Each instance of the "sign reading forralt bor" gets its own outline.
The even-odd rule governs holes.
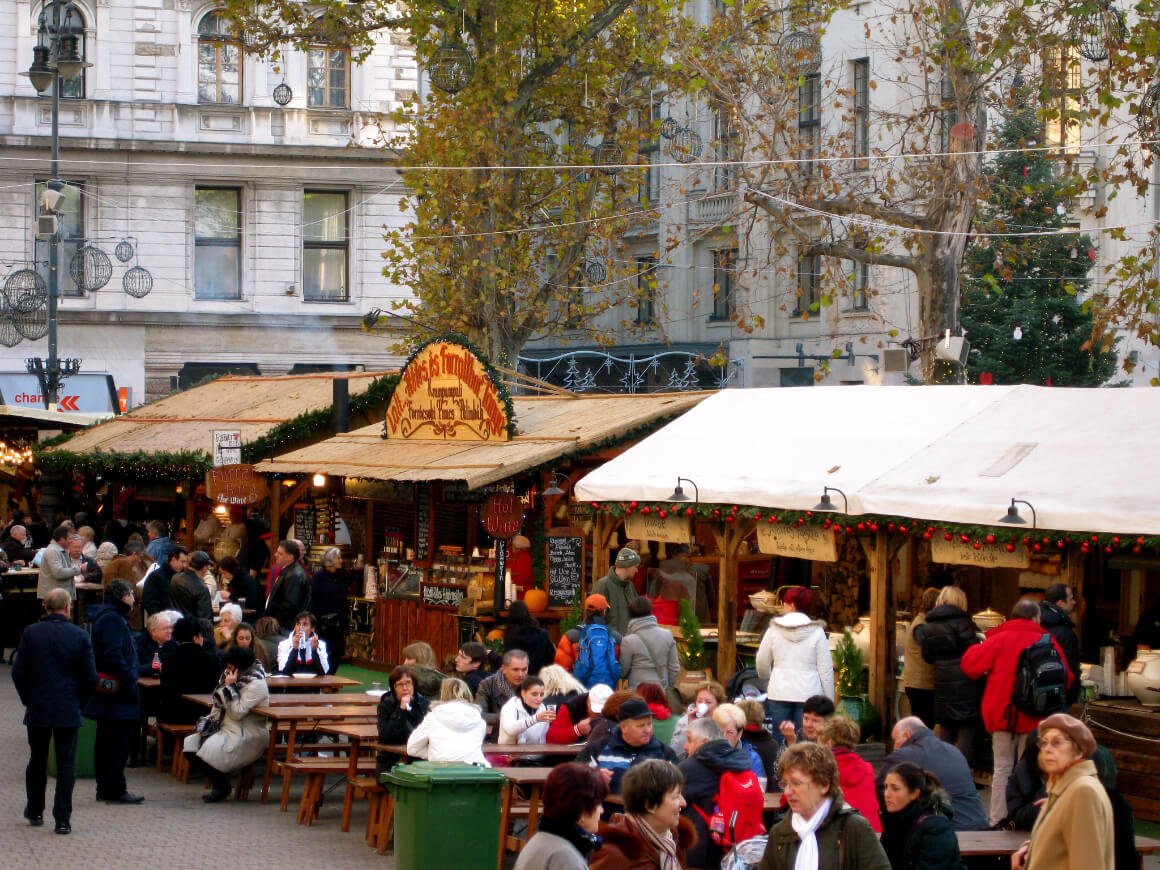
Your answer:
[[[500,388],[495,375],[469,348],[452,340],[440,339],[426,344],[414,354],[402,372],[386,413],[384,438],[468,441],[509,441],[509,421],[512,415],[510,401]]]

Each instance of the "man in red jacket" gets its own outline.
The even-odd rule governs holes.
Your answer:
[[[1041,626],[1039,605],[1031,599],[1020,599],[1014,606],[1009,620],[987,632],[984,642],[966,649],[961,661],[961,668],[965,676],[972,679],[987,678],[981,704],[983,725],[991,735],[994,761],[989,821],[994,826],[1006,817],[1006,785],[1016,760],[1022,755],[1028,734],[1036,729],[1043,717],[1036,718],[1013,708],[1012,699],[1020,654],[1047,633]],[[1058,641],[1051,639],[1066,667],[1066,656]],[[1067,681],[1069,687],[1075,678],[1069,667]]]

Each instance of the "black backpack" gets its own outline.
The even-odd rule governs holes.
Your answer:
[[[1012,708],[1011,719],[1015,719],[1016,710],[1038,719],[1066,709],[1066,698],[1067,668],[1049,633],[1045,632],[1037,641],[1024,649],[1020,654],[1016,670],[1014,686],[1011,699]]]

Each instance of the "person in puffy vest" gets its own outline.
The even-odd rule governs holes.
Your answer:
[[[591,624],[607,626],[608,600],[601,594],[590,594],[585,601],[585,619],[581,625],[573,627],[560,638],[556,648],[555,663],[576,675],[576,662],[579,655],[585,627]],[[617,672],[614,679],[603,679],[595,678],[586,680],[576,677],[590,687],[599,683],[614,686],[619,679],[619,664],[617,664]],[[621,634],[609,628],[608,631],[616,661],[618,662],[621,640]]]

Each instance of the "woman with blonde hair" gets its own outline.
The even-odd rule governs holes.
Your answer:
[[[465,681],[448,677],[441,685],[438,703],[433,704],[429,712],[411,733],[407,741],[407,755],[431,761],[463,763],[491,767],[481,751],[488,727]]]
[[[539,677],[543,681],[546,695],[545,701],[551,703],[560,703],[568,698],[585,693],[589,690],[568,671],[561,666],[552,664],[545,667],[539,672]]]
[[[430,644],[422,641],[417,641],[409,644],[402,649],[403,660],[401,664],[409,666],[415,680],[419,692],[429,698],[439,697],[441,683],[445,678],[444,674],[439,670],[434,651]]]
[[[964,652],[979,641],[976,627],[967,612],[967,596],[959,586],[947,586],[940,591],[934,608],[927,613],[924,623],[915,629],[915,637],[921,648],[923,659],[934,667],[934,721],[939,725],[942,739],[955,745],[970,764],[974,758],[976,741],[980,725],[980,699],[976,682],[964,675],[960,665]]]

